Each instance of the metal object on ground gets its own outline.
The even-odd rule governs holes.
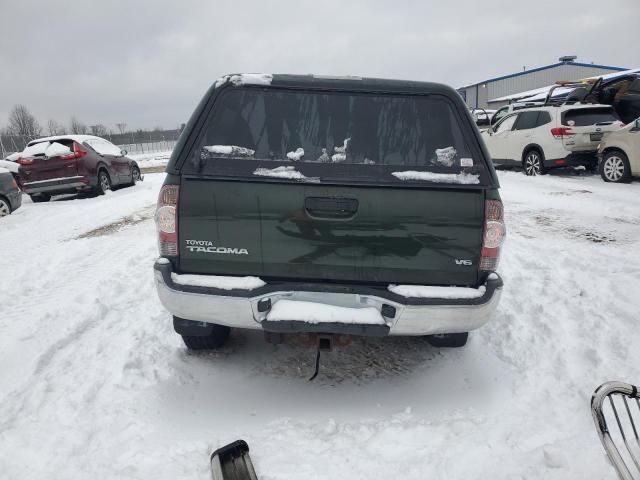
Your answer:
[[[608,457],[618,473],[620,480],[640,480],[640,395],[636,386],[621,382],[607,382],[597,388],[592,397],[591,404],[592,413],[600,438]]]
[[[210,461],[213,480],[258,480],[250,458],[248,444],[243,440],[238,440],[218,449],[212,453]]]

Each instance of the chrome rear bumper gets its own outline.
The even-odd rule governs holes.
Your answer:
[[[217,288],[181,285],[174,282],[171,276],[173,269],[168,259],[159,258],[154,265],[154,277],[160,301],[171,314],[181,318],[200,322],[221,324],[229,327],[273,331],[274,322],[267,322],[268,309],[264,305],[273,305],[281,299],[310,302],[349,308],[374,307],[380,312],[385,324],[369,328],[365,325],[341,324],[315,324],[300,322],[288,322],[291,332],[311,331],[330,333],[346,333],[378,336],[383,334],[410,336],[466,332],[479,328],[489,320],[496,309],[502,292],[503,282],[497,274],[493,274],[485,285],[485,293],[481,297],[470,299],[418,298],[406,298],[385,290],[363,286],[292,283],[269,284],[253,290],[222,290]]]

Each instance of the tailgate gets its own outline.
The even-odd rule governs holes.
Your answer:
[[[44,181],[56,179],[60,179],[70,177],[77,175],[77,165],[75,159],[69,160],[63,160],[59,157],[47,158],[39,156],[32,159],[33,163],[22,165],[20,171],[24,184],[27,184],[38,181]]]
[[[568,110],[562,114],[562,124],[569,127],[573,135],[563,136],[563,142],[566,147],[574,151],[596,151],[599,144],[607,132],[618,130],[622,125],[615,112],[611,107],[591,107],[587,108],[579,108]]]
[[[52,143],[46,141],[47,147],[43,145],[45,142],[27,148],[23,153],[22,157],[25,161],[21,162],[20,174],[24,185],[34,182],[37,182],[76,176],[78,171],[76,159],[70,157],[73,146],[73,141],[69,140],[58,140]],[[29,154],[30,149],[39,153]]]
[[[484,190],[475,190],[324,186],[315,184],[284,184],[183,178],[179,206],[180,271],[187,273],[243,275],[338,281],[464,285],[475,285],[483,230]]]
[[[257,275],[274,278],[367,283],[406,283],[440,285],[475,285],[478,280],[478,267],[484,223],[484,193],[494,184],[476,129],[460,97],[453,90],[438,94],[416,95],[373,92],[227,86],[217,97],[182,167],[178,211],[179,265],[181,272],[222,275]]]

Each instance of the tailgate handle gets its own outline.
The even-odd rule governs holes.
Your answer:
[[[305,210],[309,216],[321,218],[349,218],[354,216],[358,209],[359,204],[358,199],[338,197],[307,197],[305,200]]]

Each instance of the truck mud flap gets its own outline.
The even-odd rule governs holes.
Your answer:
[[[250,458],[248,444],[243,440],[237,440],[213,452],[210,459],[212,476],[213,480],[258,480]]]

